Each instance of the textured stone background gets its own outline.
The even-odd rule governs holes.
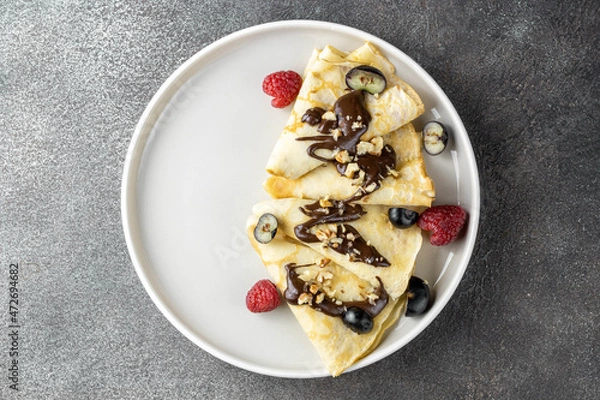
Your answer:
[[[597,1],[355,1],[340,4],[311,0],[299,2],[223,1],[6,1],[0,4],[0,291],[4,311],[8,303],[8,267],[11,262],[25,261],[20,282],[22,305],[20,399],[262,398],[419,399],[596,399],[600,390],[600,316],[598,290],[600,279],[599,107],[600,9]],[[262,376],[229,366],[196,347],[167,322],[145,292],[132,267],[125,244],[120,221],[120,182],[125,155],[135,124],[157,88],[183,62],[207,44],[237,30],[267,21],[299,18],[326,20],[362,29],[396,45],[423,66],[449,95],[469,131],[480,170],[482,209],[480,233],[471,264],[453,299],[439,316],[415,341],[379,363],[335,379],[291,380]],[[7,322],[2,322],[0,346],[0,398],[12,398],[6,373],[8,356]]]

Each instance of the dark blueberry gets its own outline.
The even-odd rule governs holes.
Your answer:
[[[415,211],[409,209],[403,208],[390,208],[388,211],[388,216],[390,221],[394,226],[398,228],[405,229],[410,227],[414,225],[417,221],[419,217],[419,213]]]
[[[265,213],[260,217],[256,226],[254,230],[254,236],[256,240],[260,243],[265,244],[270,242],[275,236],[277,231],[278,225],[278,220],[274,215],[269,213]]]
[[[446,147],[448,140],[448,132],[445,126],[439,122],[435,121],[430,121],[425,124],[422,131],[423,141],[424,148],[427,153],[431,155],[437,155],[441,153]]]
[[[342,319],[343,319],[344,324],[356,333],[361,334],[367,333],[371,331],[374,325],[373,318],[365,311],[360,308],[356,307],[349,307],[343,315]]]
[[[406,316],[413,316],[422,314],[429,308],[431,301],[431,295],[428,283],[424,280],[415,276],[412,276],[409,281],[407,296],[407,305]]]
[[[361,65],[350,70],[346,75],[346,83],[348,87],[354,90],[364,90],[372,94],[378,94],[384,91],[386,87],[386,80],[382,72],[376,68],[366,65]]]

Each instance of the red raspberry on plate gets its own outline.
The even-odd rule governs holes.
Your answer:
[[[446,245],[454,241],[463,227],[466,220],[467,213],[462,207],[455,205],[442,205],[432,207],[424,211],[419,217],[417,224],[423,230],[432,232],[430,239],[431,244],[435,246],[441,246]]]
[[[291,104],[297,96],[300,90],[302,83],[302,77],[294,71],[280,71],[269,74],[265,77],[262,84],[263,92],[270,96],[274,97],[271,102],[271,105],[276,108],[283,108]]]
[[[246,305],[249,311],[255,313],[268,312],[278,307],[281,301],[279,293],[275,285],[267,279],[257,281],[252,288],[248,292],[246,296]]]

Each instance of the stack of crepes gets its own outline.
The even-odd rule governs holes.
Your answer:
[[[389,223],[388,212],[389,207],[404,207],[420,211],[430,206],[435,194],[433,184],[426,171],[421,149],[421,137],[410,122],[425,111],[419,95],[395,74],[395,68],[373,44],[367,42],[349,54],[329,46],[314,51],[303,74],[303,84],[288,121],[273,150],[267,165],[269,176],[263,186],[272,199],[256,204],[248,221],[248,236],[280,292],[284,295],[293,280],[304,284],[299,297],[287,293],[288,305],[333,377],[338,375],[375,349],[386,332],[405,312],[407,284],[414,270],[416,256],[422,244],[421,230],[416,226],[400,230]],[[349,153],[335,149],[325,156],[327,149],[321,148],[318,157],[312,156],[308,150],[314,143],[323,143],[324,136],[343,136],[349,133],[339,128],[344,121],[357,116],[335,113],[337,100],[351,92],[344,79],[351,68],[364,65],[375,67],[383,73],[387,81],[386,89],[376,96],[362,91],[355,98],[368,112],[370,119],[363,127],[359,142]],[[371,331],[358,333],[348,327],[339,313],[351,305],[361,305],[373,315]],[[334,112],[338,132],[319,132],[317,125],[301,121],[307,110],[317,108]],[[253,233],[259,217],[267,212],[278,219],[278,231],[273,240],[266,244],[257,243]],[[394,158],[373,182],[366,182],[369,173],[359,161],[362,154],[377,162],[382,157]],[[338,311],[323,310],[326,303]],[[340,218],[326,218],[338,214]]]

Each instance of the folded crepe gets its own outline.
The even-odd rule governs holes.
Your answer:
[[[330,46],[314,51],[304,73],[303,84],[286,125],[271,154],[266,168],[270,175],[263,186],[272,199],[255,204],[248,222],[248,235],[253,246],[305,332],[333,377],[338,375],[377,347],[387,331],[405,311],[406,291],[422,241],[421,231],[416,225],[406,229],[395,228],[388,219],[389,206],[411,208],[419,212],[430,206],[435,194],[433,183],[427,175],[421,151],[420,137],[410,122],[424,112],[424,106],[416,92],[396,75],[394,66],[369,42],[348,54]],[[385,90],[375,95],[347,88],[345,78],[349,70],[366,64],[377,69],[386,77]],[[259,244],[254,237],[254,230],[260,217],[268,212],[278,220],[277,234],[269,243]],[[372,318],[373,329],[357,329],[346,318],[353,307],[357,307]]]
[[[391,146],[395,150],[396,164],[394,171],[381,181],[381,187],[356,201],[365,204],[378,204],[394,206],[400,205],[417,207],[421,206],[430,207],[435,195],[433,182],[427,174],[421,150],[421,139],[419,133],[415,131],[414,126],[410,123],[383,137],[383,144]],[[337,199],[347,199],[354,195],[360,188],[360,182],[340,174],[333,163],[327,163],[296,179],[289,179],[279,176],[269,176],[263,185],[268,194],[275,198],[284,198],[293,197],[309,199],[317,199],[327,196]]]
[[[378,95],[365,95],[365,106],[371,115],[372,119],[362,139],[367,141],[391,132],[412,121],[424,112],[424,106],[417,93],[406,83],[394,74],[395,68],[371,43],[367,42],[363,46],[350,53],[345,53],[330,46],[314,51],[305,70],[301,89],[295,102],[290,116],[272,152],[266,168],[270,174],[290,179],[296,179],[324,163],[308,155],[307,151],[310,141],[296,139],[320,135],[316,127],[302,122],[302,117],[308,109],[319,107],[325,110],[331,110],[338,98],[348,91],[345,81],[346,73],[351,69],[360,65],[369,65],[382,71],[387,81],[387,86],[384,92]]]
[[[327,263],[320,254],[279,232],[270,244],[259,244],[254,238],[252,232],[257,221],[257,217],[250,217],[248,225],[248,235],[254,248],[261,258],[271,278],[281,293],[285,293],[288,286],[288,272],[291,265],[298,278],[315,288],[316,297],[320,295],[322,304],[324,297],[344,302],[363,301],[377,289],[359,277],[332,262]],[[287,302],[291,310],[332,376],[337,376],[356,362],[377,347],[388,328],[394,324],[405,310],[406,296],[395,299],[388,299],[386,305],[377,316],[373,317],[373,329],[367,333],[359,334],[351,331],[344,323],[340,316],[332,316],[315,309],[306,301]],[[318,300],[311,299],[316,308]]]
[[[269,200],[258,203],[253,207],[254,218],[259,218],[262,214],[269,213],[275,216],[279,222],[279,229],[286,235],[299,241],[302,245],[307,246],[373,285],[380,279],[391,298],[398,298],[405,292],[410,278],[413,273],[417,254],[422,244],[421,230],[416,226],[406,229],[395,228],[390,222],[387,213],[389,207],[377,205],[362,205],[359,218],[355,220],[342,222],[328,222],[306,225],[312,218],[304,213],[315,203],[317,213],[324,211],[328,207],[320,207],[331,205],[329,215],[335,217],[338,213],[338,202],[325,200],[314,203],[310,200],[291,198],[286,199]],[[303,242],[302,235],[307,236],[315,241]],[[266,246],[273,247],[277,246],[270,243]],[[356,205],[346,205],[355,209]],[[348,213],[341,218],[347,219]]]

